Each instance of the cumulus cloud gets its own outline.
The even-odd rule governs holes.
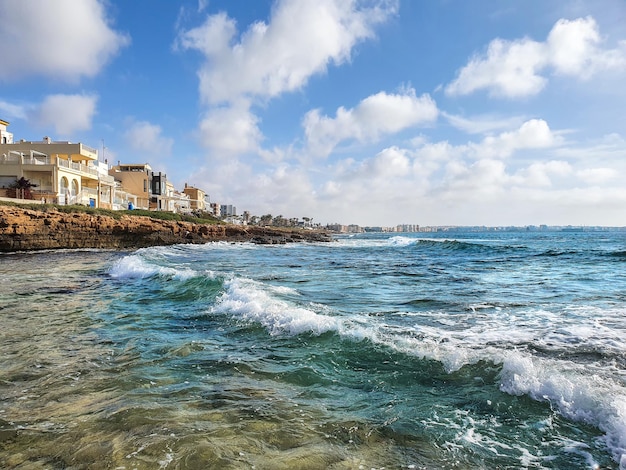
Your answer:
[[[162,128],[158,125],[153,124],[146,121],[134,122],[125,133],[124,138],[131,149],[143,155],[158,159],[161,157],[170,155],[172,147],[174,142],[172,138],[162,136]]]
[[[501,39],[496,39],[489,44],[485,57],[478,56],[471,59],[469,63],[461,69],[456,80],[446,87],[445,92],[450,95],[465,95],[481,89],[488,89],[493,95],[509,97],[517,97],[535,94],[543,89],[547,80],[536,72],[543,68],[548,61],[544,49],[540,43],[527,39],[509,42]]]
[[[374,27],[386,20],[397,11],[397,0],[379,0],[364,2],[357,0],[280,0],[274,5],[268,22],[257,21],[239,36],[236,22],[225,13],[209,15],[202,25],[179,33],[174,46],[180,50],[195,50],[202,54],[204,60],[198,71],[200,95],[206,111],[199,126],[199,134],[206,147],[230,154],[255,150],[263,137],[258,125],[260,120],[252,112],[253,106],[285,93],[297,90],[307,84],[311,76],[324,73],[331,64],[339,65],[349,60],[353,49],[358,43],[374,36]]]
[[[398,94],[388,94],[384,92],[369,96],[360,102],[355,108],[349,109],[342,107],[338,109],[334,118],[321,115],[319,110],[308,111],[303,120],[303,125],[309,148],[314,154],[327,156],[339,142],[350,139],[354,139],[361,142],[376,141],[381,135],[392,134],[413,126],[432,122],[437,119],[438,111],[437,106],[429,95],[424,95],[417,97],[413,88]]]
[[[62,136],[69,136],[78,131],[88,130],[91,128],[93,116],[95,115],[98,98],[96,95],[89,95],[75,94],[71,95],[59,94],[47,96],[41,104],[34,109],[30,111],[30,119],[37,125],[41,127],[52,127],[56,132]]]
[[[441,195],[442,199],[446,201],[455,200],[465,201],[470,200],[479,200],[492,199],[498,197],[504,190],[509,180],[505,165],[501,160],[486,159],[482,159],[472,163],[468,163],[461,161],[454,161],[447,164],[443,181],[437,190]]]
[[[383,181],[388,181],[405,177],[412,172],[412,167],[411,156],[407,150],[396,147],[390,147],[383,150],[371,158],[367,158],[360,162],[350,159],[344,160],[334,166],[332,173],[336,176],[341,176],[342,179],[355,181],[358,184],[364,181],[372,182],[376,180]]]
[[[557,145],[561,142],[561,138],[552,131],[545,120],[539,119],[533,119],[523,123],[517,130],[502,133],[496,136],[488,136],[482,142],[470,144],[476,155],[482,158],[503,158],[508,157],[518,150],[529,149],[536,149],[549,148]]]
[[[539,93],[547,84],[546,74],[551,73],[585,79],[603,70],[614,69],[626,70],[626,45],[623,41],[618,49],[603,48],[598,25],[591,16],[570,21],[562,19],[555,24],[544,43],[527,38],[510,41],[497,38],[489,44],[485,53],[474,56],[459,72],[457,78],[444,89],[448,95],[465,95],[480,90],[487,90],[491,95],[510,98],[524,97]]]
[[[11,0],[2,3],[2,21],[0,21],[0,43],[10,47],[3,47],[2,62],[0,69],[0,81],[12,81],[27,76],[47,76],[73,82],[78,81],[82,76],[94,77],[119,50],[130,42],[129,37],[112,29],[106,16],[103,4],[98,0],[56,0],[52,2],[33,0]]]
[[[280,0],[273,9],[269,23],[259,21],[250,26],[238,39],[235,21],[223,13],[209,16],[203,25],[180,33],[176,44],[179,48],[197,50],[207,59],[199,71],[201,97],[208,104],[218,104],[235,100],[242,96],[269,98],[302,87],[312,75],[325,72],[330,63],[337,65],[349,60],[353,47],[359,42],[374,36],[374,26],[384,21],[397,11],[397,3],[393,1],[368,2],[365,6],[357,0]]]
[[[259,170],[230,161],[212,169],[220,174],[219,185],[236,198],[238,205],[258,214],[270,212],[288,217],[314,214],[319,222],[357,223],[363,225],[391,225],[399,223],[446,224],[504,224],[575,223],[581,207],[598,207],[598,222],[626,200],[626,191],[621,187],[619,175],[624,173],[624,141],[618,136],[607,136],[615,148],[602,154],[601,163],[579,158],[575,155],[565,158],[557,157],[563,148],[571,143],[559,141],[559,147],[541,147],[546,141],[533,134],[532,130],[550,129],[545,122],[534,122],[494,137],[493,146],[502,145],[504,150],[494,152],[495,157],[480,157],[476,152],[485,139],[458,145],[445,141],[430,142],[426,139],[414,139],[415,147],[388,147],[361,160],[350,157],[340,158],[310,167],[279,162],[274,168]],[[502,159],[499,155],[521,152],[524,158]],[[530,154],[524,150],[539,145]]]
[[[247,102],[236,105],[211,108],[206,112],[201,121],[198,130],[201,143],[207,148],[214,150],[216,154],[228,156],[250,152],[257,150],[262,139],[262,134],[258,127],[259,118],[250,111]]]
[[[533,162],[526,168],[521,170],[512,178],[515,184],[519,186],[536,187],[551,187],[553,183],[552,177],[561,177],[566,176],[572,173],[572,168],[569,162],[552,160],[547,162]]]
[[[188,177],[192,180],[204,181],[203,186],[210,192],[212,202],[236,201],[238,212],[248,210],[255,215],[260,215],[270,213],[275,216],[295,217],[312,216],[317,209],[317,203],[312,181],[306,169],[284,163],[263,170],[255,169],[237,159],[230,159],[217,162],[209,168],[198,171]],[[220,178],[215,178],[216,173]]]

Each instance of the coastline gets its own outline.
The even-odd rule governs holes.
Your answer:
[[[123,215],[119,218],[101,214],[81,212],[61,212],[53,208],[27,209],[16,206],[0,205],[0,252],[33,251],[39,250],[92,248],[101,249],[131,249],[162,245],[185,244],[199,244],[217,241],[238,242],[249,242],[259,244],[279,244],[301,242],[332,242],[331,236],[323,231],[318,231],[224,224],[209,224],[157,219],[145,216]]]

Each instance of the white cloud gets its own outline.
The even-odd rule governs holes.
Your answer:
[[[567,162],[554,160],[546,162],[533,162],[526,168],[522,170],[513,178],[515,185],[519,186],[534,187],[551,187],[553,183],[552,176],[560,177],[569,176],[572,172],[572,166]]]
[[[445,169],[445,176],[440,186],[437,190],[445,201],[456,200],[460,201],[493,199],[498,197],[505,189],[509,181],[509,177],[506,172],[506,166],[501,160],[482,159],[470,164],[460,161],[455,161],[448,164]]]
[[[626,66],[626,48],[622,41],[620,49],[603,49],[598,26],[593,18],[587,17],[570,21],[562,19],[555,24],[545,42],[539,42],[526,38],[510,41],[497,38],[490,43],[485,53],[474,57],[460,70],[456,79],[444,89],[448,95],[465,95],[485,88],[491,95],[512,98],[528,96],[539,93],[546,85],[548,80],[545,74],[551,70],[555,73],[585,79],[602,70],[615,69],[624,70]]]
[[[171,154],[171,150],[174,142],[172,138],[162,136],[162,129],[160,126],[144,121],[133,123],[129,129],[125,133],[124,137],[131,149],[143,155],[158,159]]]
[[[345,178],[359,183],[362,181],[383,181],[388,182],[392,180],[405,177],[412,172],[412,163],[408,150],[395,147],[390,147],[383,150],[373,157],[359,162],[354,161],[349,159],[334,167],[334,173],[341,175]]]
[[[4,101],[0,101],[0,111],[5,119],[27,119],[27,107],[20,105],[14,104]]]
[[[177,41],[177,47],[198,50],[205,56],[206,62],[199,71],[201,96],[205,102],[213,105],[238,99],[242,96],[267,98],[298,89],[304,85],[312,75],[325,72],[330,63],[340,64],[349,59],[352,49],[358,42],[373,37],[373,27],[382,22],[397,11],[397,1],[379,1],[370,7],[364,7],[356,0],[281,0],[274,6],[269,23],[256,22],[237,40],[235,22],[223,13],[209,16],[202,26],[181,33]]]
[[[198,71],[200,95],[206,111],[199,125],[198,133],[204,146],[222,154],[232,155],[257,150],[263,136],[259,126],[260,119],[252,113],[252,106],[287,92],[291,92],[305,86],[312,75],[324,73],[330,64],[339,65],[349,60],[355,45],[374,36],[374,27],[386,20],[397,11],[397,0],[379,0],[364,2],[357,0],[280,0],[273,6],[269,22],[255,22],[239,37],[236,22],[224,13],[209,15],[202,25],[179,33],[174,47],[183,50],[197,50],[205,57]]]
[[[616,180],[620,177],[620,173],[616,169],[612,168],[604,168],[588,168],[580,170],[577,173],[578,178],[587,184],[592,185],[597,185],[611,182]]]
[[[51,1],[22,0],[2,2],[2,21],[0,21],[0,43],[4,44],[0,72],[0,81],[12,81],[24,76],[49,76],[73,82],[77,81],[83,76],[91,77],[96,75],[111,59],[119,50],[130,42],[129,37],[111,29],[102,4],[99,0],[59,0]]]
[[[200,140],[204,147],[212,149],[215,155],[226,157],[238,154],[257,151],[262,138],[262,134],[258,127],[259,118],[249,111],[247,102],[238,105],[210,108],[203,117],[198,130]]]
[[[512,42],[496,39],[490,43],[485,57],[476,56],[460,71],[458,77],[445,90],[448,95],[465,95],[481,89],[489,89],[492,94],[498,96],[517,97],[535,94],[542,90],[546,83],[546,79],[537,74],[537,70],[543,68],[546,63],[545,51],[541,44],[528,39],[524,39]]]
[[[616,133],[612,133],[601,137],[592,141],[569,146],[556,149],[555,152],[559,157],[571,160],[578,160],[582,162],[588,162],[591,158],[597,164],[603,165],[606,163],[612,163],[621,162],[623,166],[623,170],[626,175],[626,140]]]
[[[521,117],[508,117],[492,115],[480,115],[469,118],[442,112],[442,114],[452,126],[470,134],[482,134],[494,131],[511,128],[515,126],[518,126],[525,120]]]
[[[478,158],[503,158],[508,157],[517,151],[525,149],[536,149],[549,148],[557,145],[561,142],[561,138],[551,131],[546,121],[539,119],[532,119],[522,124],[518,130],[501,133],[500,135],[487,137],[481,142],[477,144],[472,143],[470,146]]]
[[[76,94],[72,95],[57,94],[47,96],[41,104],[31,111],[30,119],[40,127],[51,127],[62,136],[68,137],[77,131],[89,130],[92,124],[92,120],[96,110],[96,105],[99,98],[95,95],[88,95]]]
[[[438,114],[437,106],[429,95],[416,96],[413,88],[398,94],[388,94],[384,92],[369,96],[363,100],[353,109],[338,108],[335,118],[322,116],[318,110],[308,111],[303,120],[303,125],[310,150],[317,155],[327,156],[339,142],[350,139],[365,142],[376,141],[383,135],[396,133],[404,129],[418,125],[435,121]]]
[[[213,202],[224,203],[232,200],[238,208],[238,214],[248,209],[253,214],[259,216],[270,212],[273,216],[281,215],[289,217],[313,216],[316,209],[316,202],[313,186],[309,175],[306,170],[300,167],[282,163],[273,168],[258,170],[236,159],[218,161],[209,168],[195,173],[190,178],[195,181],[204,181],[202,187],[207,189]],[[219,178],[214,177],[219,174]]]
[[[565,75],[572,75],[587,78],[601,70],[626,67],[626,48],[618,49],[601,49],[600,45],[602,41],[597,24],[593,18],[588,17],[570,21],[562,19],[557,22],[549,34],[546,44],[549,56],[549,62],[554,68],[556,72]]]
[[[234,159],[221,162],[212,169],[211,174],[220,174],[219,179],[208,177],[213,183],[212,194],[219,194],[236,201],[240,210],[247,209],[258,215],[270,212],[288,217],[314,216],[318,222],[356,223],[362,225],[394,225],[398,223],[441,224],[576,224],[626,224],[622,209],[626,198],[626,189],[622,188],[619,175],[624,174],[624,159],[616,151],[603,155],[602,164],[595,165],[591,160],[553,158],[560,148],[542,147],[521,159],[478,158],[475,149],[483,143],[478,141],[462,145],[454,145],[445,141],[430,142],[416,139],[416,148],[389,147],[361,161],[348,157],[310,166],[276,162],[276,167],[263,170],[244,165]],[[540,145],[543,140],[528,136],[534,126],[542,130],[543,123],[534,123],[496,137],[507,151],[520,151],[525,146]],[[622,140],[617,136],[606,137],[618,145]],[[562,142],[563,147],[572,143]]]

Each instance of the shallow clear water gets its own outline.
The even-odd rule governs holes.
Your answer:
[[[626,470],[626,233],[616,232],[507,232],[353,236],[332,243],[267,246],[222,243],[151,248],[134,252],[78,251],[0,255],[0,468],[255,469],[485,468],[605,468]]]

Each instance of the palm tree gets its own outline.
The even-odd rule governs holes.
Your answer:
[[[270,225],[271,222],[273,217],[272,216],[271,214],[266,214],[261,216],[259,221],[260,225],[264,226],[265,225]]]
[[[14,191],[14,197],[21,199],[32,199],[31,188],[38,186],[32,183],[27,179],[22,176],[20,179],[15,179],[17,180],[8,187]]]

